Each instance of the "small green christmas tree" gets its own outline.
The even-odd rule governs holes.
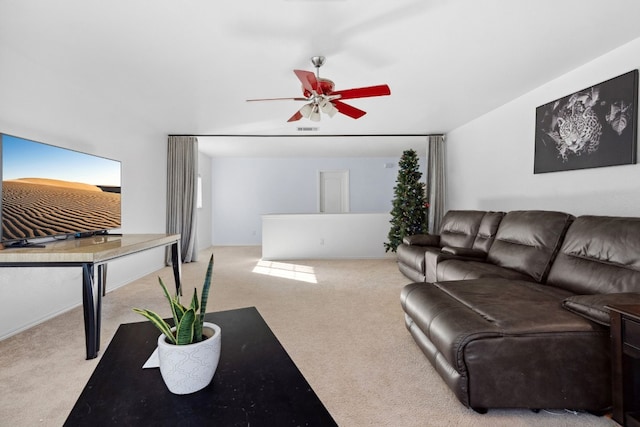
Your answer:
[[[394,193],[395,197],[392,202],[391,221],[392,225],[388,235],[389,242],[384,243],[385,251],[395,252],[405,236],[423,233],[427,232],[427,207],[425,189],[425,184],[420,181],[422,174],[419,170],[418,156],[414,149],[404,151],[399,163],[399,170]]]

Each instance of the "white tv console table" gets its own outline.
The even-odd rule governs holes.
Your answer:
[[[99,349],[102,294],[106,278],[106,265],[109,261],[153,248],[171,246],[172,263],[177,292],[179,292],[181,273],[180,234],[136,234],[110,235],[106,234],[76,239],[59,240],[46,243],[44,247],[7,248],[0,251],[0,267],[81,267],[83,271],[82,280],[83,305],[86,349],[86,359],[96,358]]]

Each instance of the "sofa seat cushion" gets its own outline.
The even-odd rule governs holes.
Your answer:
[[[490,278],[470,281],[456,281],[432,283],[415,283],[407,286],[402,290],[401,300],[405,312],[458,372],[465,372],[464,347],[472,341],[509,336],[538,336],[542,334],[603,333],[602,327],[580,316],[562,308],[563,300],[572,294],[568,291],[531,282]]]
[[[476,261],[465,259],[442,259],[442,256],[432,268],[435,272],[435,281],[441,282],[444,281],[451,281],[477,279],[484,278],[501,278],[533,281],[532,277],[520,272],[482,261]]]

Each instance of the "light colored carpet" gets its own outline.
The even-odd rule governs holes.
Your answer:
[[[399,297],[401,288],[410,281],[398,272],[394,259],[370,260],[311,260],[269,263],[260,261],[261,247],[215,247],[201,253],[199,262],[183,265],[185,296],[190,298],[194,286],[201,287],[209,255],[215,253],[214,282],[210,295],[209,311],[255,306],[259,311],[340,426],[617,426],[612,420],[584,413],[574,414],[562,411],[491,410],[483,416],[461,405],[430,365],[405,328]],[[80,307],[0,342],[0,426],[57,426],[62,425],[99,360],[85,361],[82,311]],[[173,283],[171,270],[166,268],[106,294],[104,301],[101,350],[105,349],[120,323],[144,321],[142,317],[132,312],[131,307],[151,308],[167,318],[170,314],[157,282],[158,275],[168,283]]]

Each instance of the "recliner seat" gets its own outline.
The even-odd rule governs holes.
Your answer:
[[[415,281],[425,281],[428,274],[425,259],[425,252],[440,254],[442,247],[450,247],[470,249],[475,248],[480,251],[484,248],[490,246],[497,225],[502,217],[502,213],[498,213],[474,210],[453,210],[447,212],[442,220],[439,234],[424,234],[405,237],[397,249],[397,257],[399,270],[406,276]]]

